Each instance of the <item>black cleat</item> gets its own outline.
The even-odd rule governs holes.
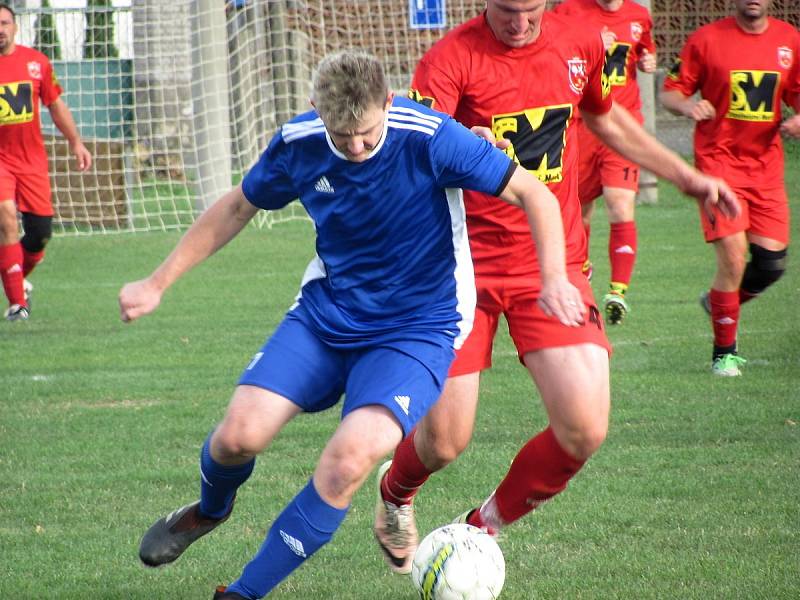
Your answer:
[[[235,592],[226,592],[226,586],[218,586],[216,589],[212,600],[248,600],[248,599]]]
[[[146,566],[154,567],[173,562],[194,542],[201,537],[214,529],[229,518],[233,508],[223,517],[219,519],[212,519],[202,516],[199,512],[199,500],[173,512],[158,521],[148,529],[141,541],[139,551],[139,557]]]

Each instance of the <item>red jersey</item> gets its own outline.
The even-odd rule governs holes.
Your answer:
[[[610,11],[603,8],[594,0],[566,0],[554,8],[554,12],[591,27],[599,33],[605,28],[616,35],[616,41],[606,52],[605,74],[611,87],[611,95],[614,102],[624,107],[642,123],[640,91],[636,80],[637,74],[637,63],[646,50],[653,55],[656,50],[652,35],[652,20],[646,8],[630,0],[625,1],[617,11]]]
[[[0,55],[0,162],[9,170],[16,173],[48,172],[47,158],[41,131],[40,118],[40,99],[47,107],[59,97],[62,91],[48,58],[43,54],[31,48],[17,45],[11,55]]]
[[[512,143],[504,152],[548,185],[559,200],[565,232],[568,268],[580,268],[584,260],[586,243],[577,191],[578,177],[578,152],[574,121],[577,106],[596,114],[605,114],[611,107],[607,86],[603,85],[604,49],[600,38],[557,15],[544,13],[541,25],[541,34],[535,42],[520,48],[511,48],[496,39],[482,14],[451,30],[428,51],[418,64],[409,97],[452,115],[466,127],[489,126],[497,139],[507,139]],[[471,249],[477,276],[509,276],[539,274],[539,269],[525,212],[494,197],[466,190],[464,194]]]
[[[769,17],[767,30],[759,34],[748,33],[740,28],[734,17],[728,17],[700,28],[690,36],[679,57],[664,82],[664,90],[676,90],[688,97],[697,91],[716,108],[716,115],[714,119],[697,122],[694,136],[695,162],[699,170],[723,178],[733,185],[752,185],[755,176],[762,186],[783,186],[783,152],[779,129],[781,118],[781,99],[796,110],[800,107],[800,33],[788,23]]]

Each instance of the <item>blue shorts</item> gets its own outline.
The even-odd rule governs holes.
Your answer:
[[[382,405],[389,409],[402,427],[404,436],[408,434],[439,398],[455,351],[443,343],[429,343],[418,341],[387,342],[356,349],[335,348],[325,343],[299,319],[289,314],[246,367],[238,383],[267,389],[287,398],[307,412],[317,412],[333,407],[344,393],[345,398],[342,410],[342,418],[357,408],[369,405]]]

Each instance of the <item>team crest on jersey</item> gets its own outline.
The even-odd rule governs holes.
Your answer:
[[[41,63],[35,61],[31,61],[27,63],[27,67],[29,75],[33,78],[39,80],[41,79]]]
[[[643,33],[643,26],[638,22],[633,21],[631,24],[630,29],[633,40],[637,42],[640,41],[641,37]]]
[[[569,76],[569,85],[574,93],[581,95],[588,81],[587,66],[587,60],[575,57],[567,61]]]
[[[778,58],[778,62],[781,67],[785,69],[789,69],[791,67],[793,58],[793,52],[791,48],[784,46],[782,46],[777,49]]]

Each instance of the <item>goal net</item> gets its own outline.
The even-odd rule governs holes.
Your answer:
[[[343,48],[364,48],[382,59],[394,88],[404,94],[417,60],[448,28],[481,12],[482,0],[419,0],[399,1],[347,0],[171,0],[44,0],[38,8],[16,7],[20,32],[16,42],[38,48],[50,57],[80,131],[96,162],[89,174],[78,173],[66,143],[43,109],[42,124],[48,150],[55,208],[54,229],[57,234],[80,234],[98,232],[166,230],[187,227],[197,214],[238,181],[258,157],[280,124],[295,114],[307,110],[312,68],[326,53]],[[285,219],[306,218],[301,205],[294,203],[282,211],[260,213],[257,224],[264,227]]]
[[[96,163],[89,174],[76,172],[65,141],[43,110],[43,128],[48,149],[55,210],[54,229],[60,234],[177,229],[190,225],[199,212],[242,178],[282,122],[307,108],[312,67],[328,52],[345,48],[364,48],[381,58],[396,92],[405,93],[417,61],[428,48],[450,28],[482,12],[484,0],[138,0],[14,0],[20,30],[17,43],[35,47],[50,56],[67,102]],[[729,0],[698,3],[687,0],[653,0],[652,5],[660,67],[668,66],[692,29],[731,11]],[[798,0],[773,0],[771,14],[797,25],[800,20]],[[301,206],[295,202],[282,211],[259,214],[258,226],[306,216]],[[681,123],[680,136],[689,150],[692,124]]]

